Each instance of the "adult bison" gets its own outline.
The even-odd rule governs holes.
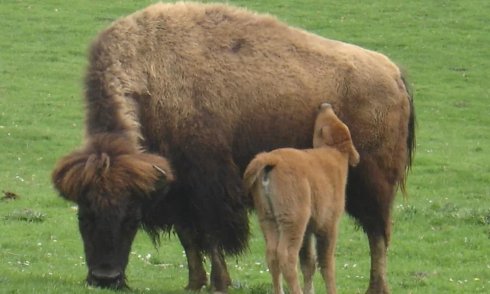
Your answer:
[[[211,286],[215,292],[226,292],[230,281],[223,255],[241,253],[246,246],[249,233],[246,202],[241,179],[242,172],[256,153],[282,147],[311,148],[312,131],[317,107],[322,102],[329,101],[338,115],[349,127],[362,159],[357,168],[350,170],[346,210],[359,221],[368,236],[371,253],[371,274],[368,292],[381,293],[388,291],[386,280],[386,250],[390,235],[390,210],[397,186],[403,184],[414,146],[414,115],[412,101],[399,68],[382,55],[353,45],[326,39],[286,25],[271,17],[224,5],[212,4],[179,3],[175,4],[157,4],[118,20],[100,34],[91,47],[85,83],[86,121],[86,143],[82,148],[61,159],[52,175],[53,183],[62,196],[79,204],[79,222],[88,268],[88,284],[119,288],[125,286],[125,271],[133,237],[140,224],[155,240],[161,231],[175,230],[185,250],[189,267],[189,289],[199,289],[207,283],[202,254],[211,255]]]

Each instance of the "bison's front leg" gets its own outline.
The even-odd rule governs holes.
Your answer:
[[[207,285],[207,277],[206,272],[203,265],[203,258],[201,253],[196,245],[195,236],[191,232],[179,227],[174,228],[185,251],[186,256],[188,265],[188,283],[185,288],[186,290],[197,291],[203,287]]]
[[[211,273],[211,286],[213,293],[227,293],[228,288],[231,284],[231,279],[228,272],[226,263],[223,252],[221,251],[215,246],[212,251],[211,256],[211,266],[212,264]]]

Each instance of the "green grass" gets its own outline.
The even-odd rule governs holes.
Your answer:
[[[291,24],[324,36],[353,43],[385,53],[407,70],[414,89],[418,121],[416,158],[408,184],[409,199],[398,197],[394,207],[394,229],[389,254],[388,275],[392,293],[489,293],[490,286],[490,89],[487,85],[490,71],[490,38],[488,21],[490,2],[484,0],[464,1],[326,1],[244,0],[230,2],[275,15]],[[82,77],[86,62],[86,49],[91,39],[112,20],[147,5],[150,1],[0,1],[0,189],[20,195],[18,200],[0,200],[0,293],[112,293],[106,290],[91,289],[84,286],[85,267],[82,246],[72,205],[57,197],[50,184],[50,172],[57,159],[79,145],[83,134]],[[174,236],[167,237],[157,251],[141,232],[135,241],[127,274],[134,293],[180,293],[188,278],[181,246]],[[369,272],[369,258],[366,238],[346,216],[342,222],[337,254],[337,284],[340,293],[362,293],[367,287]],[[249,252],[238,258],[228,260],[234,283],[233,293],[265,293],[270,287],[270,279],[264,262],[262,238],[254,220]],[[318,275],[315,286],[320,294],[324,290]]]

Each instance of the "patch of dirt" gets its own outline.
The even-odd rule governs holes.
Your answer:
[[[3,191],[1,192],[5,195],[4,196],[0,198],[0,200],[4,201],[11,200],[16,200],[20,198],[20,196],[13,192],[9,191]]]

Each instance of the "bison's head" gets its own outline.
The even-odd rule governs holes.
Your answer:
[[[316,148],[323,146],[331,146],[348,155],[350,166],[356,166],[359,162],[360,158],[358,152],[354,146],[349,129],[337,116],[333,110],[331,105],[327,103],[324,103],[320,105],[318,114],[315,123],[313,142],[313,147]]]
[[[82,150],[76,151],[60,160],[52,174],[52,180],[56,188],[63,197],[78,204],[78,211],[79,229],[83,240],[88,272],[87,281],[90,285],[113,288],[125,288],[125,271],[128,261],[131,245],[141,221],[141,206],[146,197],[152,197],[156,194],[165,192],[167,184],[174,179],[168,162],[160,156],[141,152],[132,146],[123,138],[112,135],[97,135]]]

